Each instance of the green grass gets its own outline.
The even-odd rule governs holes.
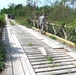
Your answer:
[[[28,42],[28,46],[33,46],[33,43],[32,42]]]
[[[49,36],[49,38],[56,40],[57,38],[53,36]]]
[[[53,72],[51,75],[55,75]]]
[[[49,56],[48,59],[52,65],[53,61],[52,57]]]
[[[67,42],[63,42],[61,43],[65,45],[66,43]]]

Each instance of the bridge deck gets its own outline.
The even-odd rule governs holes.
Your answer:
[[[76,56],[72,51],[71,53],[72,49],[70,52],[64,49],[64,45],[63,45],[56,41],[51,39],[44,35],[29,28],[24,27],[19,25],[12,26],[8,26],[8,24],[5,29],[5,40],[7,56],[6,59],[6,67],[4,71],[3,70],[2,75],[76,75]]]

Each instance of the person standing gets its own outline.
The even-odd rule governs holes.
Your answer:
[[[39,18],[39,26],[40,24],[41,33],[43,33],[45,28],[46,22],[44,14],[43,16],[42,14]]]

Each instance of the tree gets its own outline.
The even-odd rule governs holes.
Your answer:
[[[8,11],[9,9],[9,13],[11,13],[15,14],[15,11],[14,7],[15,9],[15,4],[13,2],[11,5],[11,3],[7,6],[9,6]]]
[[[51,0],[45,0],[50,3],[51,7],[52,5],[52,4]]]
[[[23,15],[22,8],[23,8],[22,4],[17,4],[19,5],[15,5],[14,9],[16,9],[14,11],[16,16],[20,16],[18,15],[22,16]]]
[[[62,5],[65,7],[66,7],[67,3],[71,0],[61,0]]]
[[[71,4],[73,5],[73,10],[75,7],[76,0],[71,0]]]
[[[27,0],[27,4],[28,6],[32,6],[33,4],[33,0]]]

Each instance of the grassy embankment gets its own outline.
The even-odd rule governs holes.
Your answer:
[[[3,29],[5,25],[5,22],[4,15],[0,15],[0,72],[2,72],[2,69],[3,71],[5,64],[4,66],[5,58],[5,47],[2,39],[3,33]]]

